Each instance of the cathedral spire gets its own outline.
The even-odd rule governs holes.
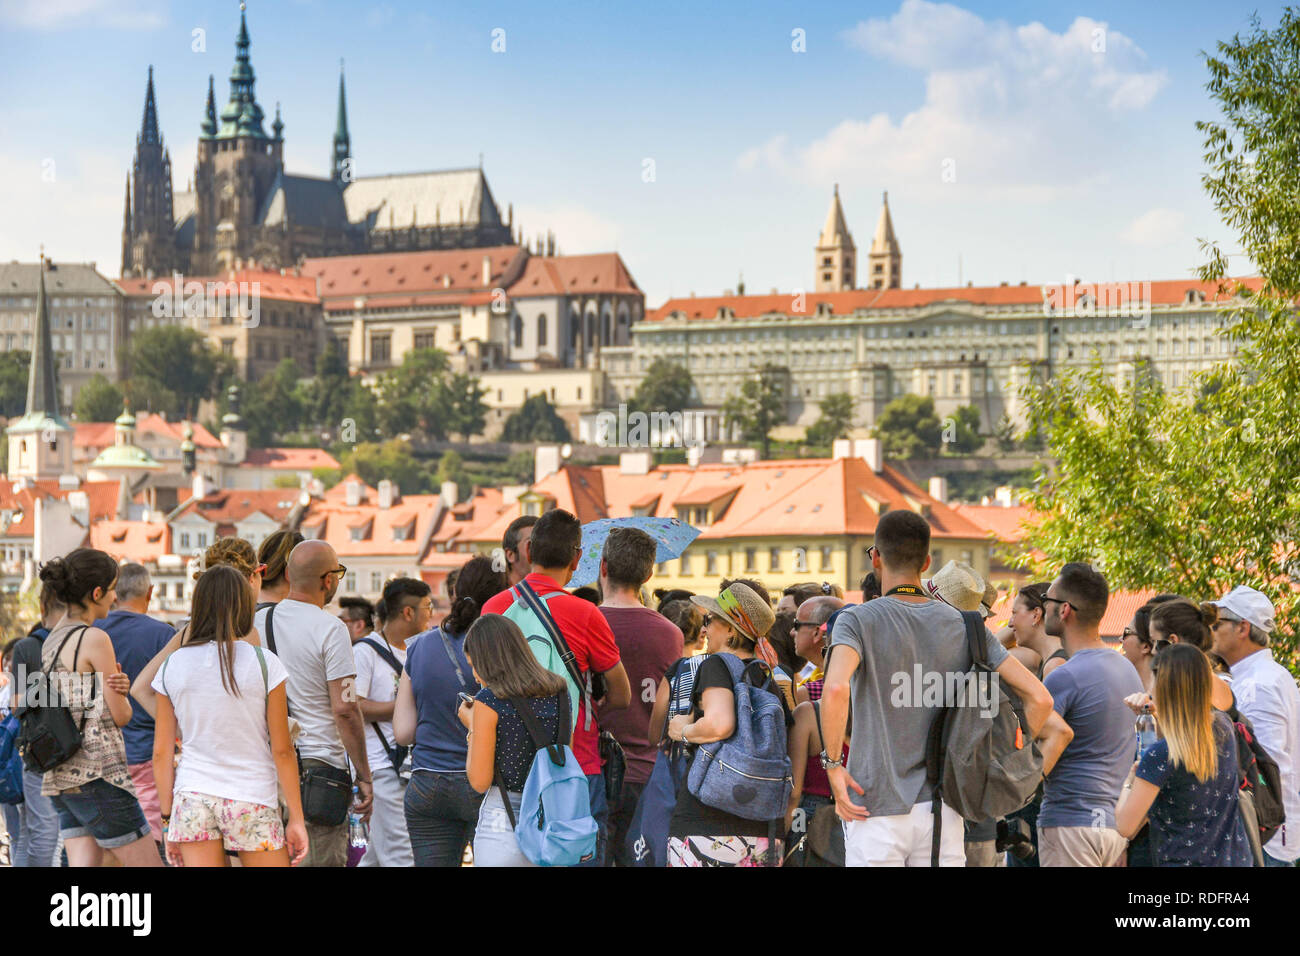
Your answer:
[[[59,407],[55,357],[52,342],[51,324],[45,282],[46,262],[42,247],[38,275],[36,329],[30,363],[25,417],[35,427],[45,426],[64,430],[68,429],[59,413]]]
[[[160,138],[156,108],[152,65],[149,66],[146,94],[140,138],[141,143],[153,145],[160,143]]]
[[[894,231],[888,203],[888,195],[886,190],[883,195],[880,215],[871,248],[871,253],[898,252],[898,243]]]
[[[850,249],[854,248],[853,240],[849,231],[840,201],[838,190],[838,184],[835,184],[832,199],[823,230],[819,239],[818,246],[827,248],[834,247],[846,247]]]
[[[823,228],[815,248],[816,266],[815,290],[819,292],[830,292],[850,290],[856,287],[856,249],[845,218],[838,191],[838,184],[835,184],[831,201]]]
[[[203,119],[201,123],[201,139],[211,139],[216,135],[217,127],[214,87],[214,78],[210,73],[209,80],[209,86]]]
[[[894,229],[888,203],[888,195],[886,191],[882,198],[882,206],[869,254],[870,281],[873,288],[901,288],[901,250]]]
[[[126,176],[124,220],[122,242],[122,254],[121,275],[125,277],[129,274],[130,260],[130,241],[132,237],[131,220],[132,209],[131,204],[131,178],[129,170]]]
[[[221,126],[218,137],[223,139],[245,137],[263,140],[267,139],[262,123],[264,114],[255,97],[255,77],[249,54],[251,43],[246,22],[245,4],[241,3],[241,17],[240,30],[237,37],[235,63],[230,76],[230,100],[221,112]]]
[[[347,123],[344,72],[343,60],[340,60],[340,69],[336,129],[333,137],[331,163],[334,181],[342,187],[350,179],[350,140]]]

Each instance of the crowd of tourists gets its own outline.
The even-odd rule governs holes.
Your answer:
[[[929,523],[917,513],[893,510],[880,517],[859,604],[847,603],[839,586],[809,581],[772,595],[757,579],[724,580],[718,594],[651,589],[658,543],[641,529],[615,526],[601,550],[598,587],[566,590],[582,556],[582,525],[559,508],[512,522],[497,553],[472,557],[446,582],[450,611],[436,622],[431,586],[410,576],[388,581],[378,602],[336,594],[346,572],[330,544],[281,529],[259,544],[223,537],[205,551],[188,616],[176,629],[149,616],[152,586],[148,569],[84,547],[41,566],[40,622],[5,648],[0,761],[9,861],[19,866],[169,866],[1292,866],[1300,855],[1300,689],[1270,650],[1275,609],[1263,592],[1243,585],[1220,597],[1159,594],[1133,614],[1117,649],[1101,639],[1110,593],[1104,574],[1084,563],[1066,563],[1053,580],[1019,587],[1004,628],[990,630],[999,592],[968,564],[931,568]]]

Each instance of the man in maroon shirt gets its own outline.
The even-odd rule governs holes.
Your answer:
[[[591,673],[605,677],[605,696],[598,702],[603,712],[627,707],[631,696],[630,687],[611,628],[595,604],[563,592],[581,558],[581,526],[575,516],[561,509],[552,509],[537,521],[525,546],[532,571],[523,579],[540,597],[573,654],[583,682],[588,684]],[[594,718],[588,728],[586,693],[581,694],[571,746],[588,781],[592,813],[600,829],[596,857],[586,865],[603,866],[608,833],[608,813],[598,745],[599,731]],[[504,614],[518,598],[516,587],[494,596],[483,606],[483,614]]]
[[[683,633],[664,616],[640,604],[639,591],[653,573],[657,547],[653,538],[637,528],[613,528],[608,535],[601,562],[600,581],[604,602],[599,609],[611,627],[632,691],[630,707],[612,712],[602,709],[599,716],[600,730],[610,732],[624,749],[627,762],[622,794],[617,806],[611,809],[609,828],[612,847],[605,864],[625,866],[633,865],[624,841],[641,792],[653,770],[661,728],[649,728],[657,690],[666,672],[683,654]]]

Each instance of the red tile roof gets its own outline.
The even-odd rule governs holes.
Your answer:
[[[802,294],[802,312],[795,313],[796,295],[792,293],[673,298],[645,315],[647,321],[657,321],[669,318],[677,311],[687,320],[716,320],[720,308],[730,309],[738,319],[751,318],[767,314],[815,314],[819,305],[826,302],[834,315],[848,315],[859,309],[876,310],[914,308],[948,302],[958,302],[981,306],[1042,305],[1051,286],[1029,285],[916,289],[874,289]],[[1219,296],[1216,285],[1188,279],[1150,281],[1151,305],[1173,305],[1182,302],[1187,292],[1193,290],[1201,292],[1207,301],[1216,301],[1227,296]],[[1263,281],[1258,277],[1247,277],[1237,280],[1256,290]],[[1128,283],[1108,284],[1106,288],[1127,289]]]
[[[504,507],[502,490],[496,488],[478,489],[472,497],[444,514],[431,538],[431,547],[421,562],[422,566],[438,567],[445,563],[442,559],[447,555],[457,553],[454,549],[470,542],[480,541],[485,530],[495,524],[505,511],[517,512],[517,506]]]
[[[182,295],[187,294],[184,287],[193,282],[201,283],[206,291],[208,283],[224,283],[232,281],[240,283],[258,283],[257,291],[260,297],[266,299],[304,303],[314,303],[319,301],[315,277],[304,270],[302,275],[281,275],[279,271],[243,269],[216,276],[183,276]],[[126,295],[134,297],[154,296],[165,292],[174,294],[174,279],[171,275],[154,278],[124,278],[113,281]]]
[[[520,246],[498,246],[470,249],[309,258],[303,262],[303,274],[318,278],[320,294],[326,308],[352,308],[354,298],[365,296],[369,305],[435,304],[439,301],[455,304],[463,301],[468,293],[490,291],[525,252]],[[483,282],[483,258],[490,258],[490,282]]]
[[[39,479],[31,481],[31,487],[15,490],[16,479],[7,479],[0,475],[0,509],[21,513],[21,520],[12,522],[4,532],[6,537],[31,537],[34,533],[34,505],[36,498],[65,500],[72,492],[81,491],[88,495],[88,517],[90,522],[113,517],[116,513],[119,484],[118,480],[82,482],[77,488],[66,489],[60,488],[57,479]]]
[[[1026,506],[1016,506],[974,505],[957,503],[953,506],[958,513],[986,531],[1000,542],[1015,543],[1024,539],[1028,527],[1036,523],[1037,515]]]
[[[122,521],[108,519],[91,524],[89,536],[90,546],[103,551],[120,561],[131,561],[145,564],[154,563],[162,555],[171,553],[171,534],[169,526],[163,522]]]
[[[376,495],[357,506],[350,507],[340,498],[323,498],[312,501],[301,525],[305,533],[309,528],[315,537],[329,543],[344,562],[349,557],[386,556],[405,556],[416,562],[422,557],[434,523],[442,510],[439,495],[412,495],[402,497],[387,509],[378,507]],[[393,533],[398,530],[406,532],[399,540]],[[354,531],[363,535],[358,541],[353,539]]]
[[[162,435],[179,443],[183,441],[185,423],[168,421],[156,413],[140,412],[136,414],[136,428],[137,444],[145,435]],[[91,449],[102,449],[115,444],[115,422],[88,422],[74,424],[76,446]],[[222,448],[221,442],[210,433],[201,423],[193,422],[194,433],[193,440],[197,448],[216,449]]]
[[[196,514],[218,525],[218,531],[222,534],[233,534],[235,525],[255,513],[259,512],[278,522],[284,522],[296,504],[301,493],[294,489],[267,489],[263,490],[223,489],[197,499],[192,497],[179,508],[172,521],[191,514]]]
[[[640,291],[618,252],[589,255],[530,257],[521,276],[507,291],[513,297],[556,295],[569,295],[577,293],[613,293],[636,294]]]
[[[318,448],[259,448],[249,450],[244,464],[254,467],[300,471],[308,471],[315,468],[339,469],[340,464],[329,452]]]

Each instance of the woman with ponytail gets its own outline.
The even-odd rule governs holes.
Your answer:
[[[168,859],[183,866],[224,866],[226,849],[237,852],[242,866],[287,866],[300,861],[309,847],[299,792],[297,764],[289,733],[284,666],[274,654],[240,639],[251,632],[254,602],[245,577],[231,566],[217,565],[202,573],[196,586],[187,642],[165,661],[153,684],[157,702],[153,764],[159,793]],[[285,793],[289,823],[282,827],[276,785]],[[174,765],[177,733],[185,740],[179,766]]]
[[[81,728],[81,746],[68,758],[43,775],[41,794],[50,797],[58,813],[59,828],[70,866],[100,866],[104,849],[111,850],[123,866],[161,866],[151,831],[137,798],[127,764],[121,727],[130,721],[133,712],[127,697],[130,682],[118,666],[109,634],[92,624],[107,615],[114,602],[118,565],[106,552],[81,547],[42,566],[38,575],[66,609],[42,644],[41,670],[50,675],[49,692]]]
[[[1211,706],[1211,695],[1216,681],[1208,657],[1189,641],[1173,643],[1155,655],[1155,710],[1158,715],[1159,739],[1142,754],[1125,784],[1115,814],[1117,830],[1128,839],[1135,835],[1145,820],[1149,820],[1152,862],[1158,866],[1252,866],[1251,848],[1236,804],[1240,780],[1234,731],[1228,717]]]
[[[452,595],[451,611],[441,624],[408,644],[409,651],[397,694],[393,719],[394,736],[400,745],[412,745],[412,775],[406,790],[404,809],[416,866],[459,866],[475,831],[482,795],[469,786],[466,771],[467,744],[465,730],[456,716],[462,693],[472,698],[480,689],[464,651],[465,636],[489,599],[509,587],[505,569],[498,570],[491,557],[477,555],[460,568]]]

